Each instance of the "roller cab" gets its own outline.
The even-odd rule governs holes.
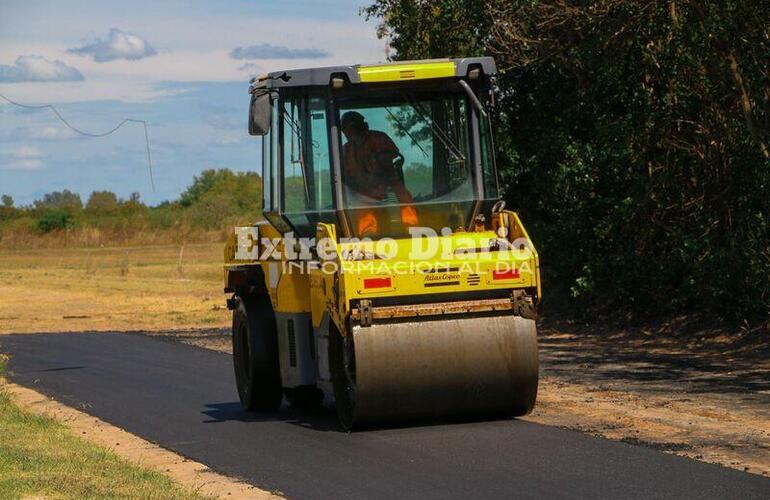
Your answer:
[[[262,138],[263,219],[252,226],[235,229],[225,248],[224,284],[233,317],[234,366],[241,401],[247,409],[277,409],[284,397],[294,405],[335,404],[343,428],[386,421],[465,414],[523,415],[531,411],[536,399],[538,372],[535,316],[541,294],[538,255],[520,219],[500,201],[488,112],[496,67],[490,57],[279,71],[256,78],[250,85],[249,132]]]

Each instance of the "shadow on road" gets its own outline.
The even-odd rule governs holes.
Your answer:
[[[312,409],[295,409],[285,405],[275,412],[255,412],[245,411],[237,400],[233,402],[211,403],[206,405],[206,409],[202,413],[208,416],[210,420],[204,420],[204,423],[220,423],[229,421],[252,422],[283,422],[319,431],[342,431],[333,412],[324,408]]]
[[[206,404],[206,408],[202,413],[210,418],[202,423],[221,423],[231,421],[260,423],[271,422],[282,422],[308,429],[325,432],[346,432],[339,424],[334,410],[323,407],[308,409],[294,408],[285,404],[277,412],[252,412],[243,410],[239,401]],[[389,422],[381,422],[375,425],[357,426],[353,433],[362,433],[374,431],[396,431],[424,427],[456,426],[495,422],[504,423],[516,422],[518,420],[499,414],[482,414],[478,415],[401,420]]]

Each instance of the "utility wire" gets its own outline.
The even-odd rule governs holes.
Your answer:
[[[69,123],[61,114],[56,107],[50,104],[38,105],[30,105],[17,102],[1,94],[0,97],[9,103],[18,107],[28,109],[50,109],[65,126],[76,133],[87,137],[98,138],[107,136],[115,132],[127,123],[138,123],[143,125],[146,147],[146,153],[152,191],[155,192],[155,187],[153,175],[153,170],[147,121],[143,120],[129,118],[125,118],[113,128],[108,131],[101,133],[93,133],[82,130]]]

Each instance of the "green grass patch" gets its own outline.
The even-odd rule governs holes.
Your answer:
[[[133,464],[102,447],[95,445],[73,435],[65,426],[53,419],[29,413],[16,406],[3,388],[0,381],[0,499],[41,498],[89,498],[195,499],[203,498],[190,490],[184,489],[162,474]],[[0,379],[4,371],[4,360],[0,357]]]

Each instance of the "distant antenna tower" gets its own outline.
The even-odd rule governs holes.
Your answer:
[[[389,42],[389,40],[386,40],[385,43],[384,51],[385,55],[385,59],[386,61],[390,61],[390,57],[391,49]]]

